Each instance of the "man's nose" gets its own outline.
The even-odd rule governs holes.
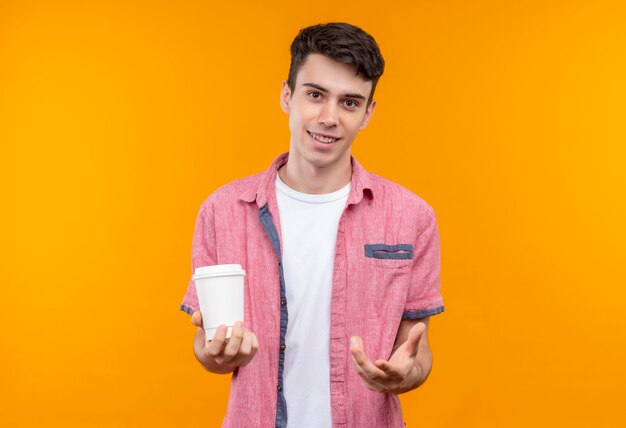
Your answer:
[[[319,123],[324,125],[328,127],[335,126],[338,121],[338,110],[336,104],[331,102],[325,102],[322,106],[319,117]]]

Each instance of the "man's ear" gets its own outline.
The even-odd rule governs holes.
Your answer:
[[[290,113],[291,91],[287,82],[288,81],[283,81],[282,83],[282,87],[280,95],[280,102],[281,108],[286,114]]]
[[[368,124],[374,112],[376,104],[377,103],[374,99],[368,107],[367,106],[366,112],[359,128],[359,130],[363,130]]]

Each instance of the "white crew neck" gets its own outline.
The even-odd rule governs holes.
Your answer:
[[[327,203],[336,201],[349,195],[351,182],[348,182],[345,186],[338,190],[330,193],[320,194],[312,194],[300,192],[293,189],[286,185],[280,178],[277,173],[275,182],[277,190],[290,198],[303,202],[310,203]]]

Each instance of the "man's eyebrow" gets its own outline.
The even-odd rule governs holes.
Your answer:
[[[303,86],[306,86],[311,87],[317,89],[322,92],[326,93],[330,92],[325,88],[317,84],[313,83],[304,83]],[[346,97],[360,99],[365,101],[366,97],[360,94],[356,93],[345,93],[347,94],[342,94]]]

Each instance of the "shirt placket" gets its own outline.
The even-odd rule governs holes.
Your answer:
[[[330,391],[332,418],[332,423],[334,428],[346,427],[346,410],[345,405],[346,389],[345,358],[347,346],[346,339],[346,309],[345,305],[346,283],[346,267],[345,226],[347,214],[345,209],[338,224],[333,271],[333,277],[331,297],[330,342]]]
[[[259,209],[259,219],[267,235],[271,242],[276,254],[279,271],[280,293],[280,337],[278,354],[279,358],[278,365],[278,370],[276,386],[277,390],[277,399],[275,423],[275,428],[286,428],[287,424],[287,408],[286,401],[283,390],[283,379],[285,352],[286,347],[285,342],[288,323],[288,317],[285,282],[282,261],[282,256],[279,233],[271,215],[268,202]]]

